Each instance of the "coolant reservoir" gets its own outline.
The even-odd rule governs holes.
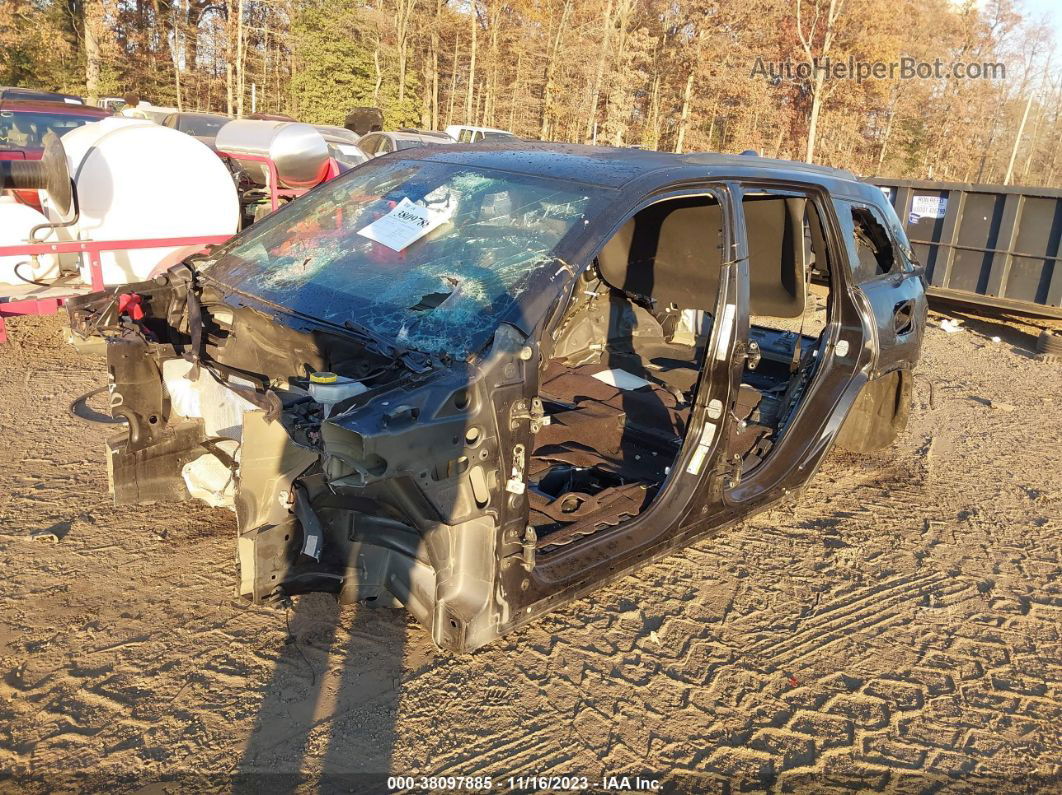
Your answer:
[[[309,391],[314,400],[321,404],[326,418],[331,414],[332,407],[336,403],[367,391],[367,387],[359,381],[329,372],[315,372],[310,375]]]

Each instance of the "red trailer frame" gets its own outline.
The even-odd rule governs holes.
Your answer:
[[[167,238],[133,239],[110,241],[74,241],[54,243],[24,243],[0,247],[0,257],[74,253],[88,256],[92,284],[63,293],[64,287],[38,288],[36,293],[28,290],[22,295],[0,291],[0,345],[7,341],[4,318],[14,316],[55,314],[69,298],[104,289],[100,254],[105,251],[191,246],[198,245],[202,248],[228,241],[232,235],[216,235]],[[278,210],[281,198],[297,198],[311,189],[284,189],[279,187],[279,177],[275,163],[268,157],[242,154],[236,155],[220,151],[219,155],[265,163],[268,169],[271,211]],[[340,172],[338,164],[333,158],[329,158],[327,171],[322,182],[335,178]]]
[[[76,289],[65,287],[38,288],[38,293],[30,291],[23,296],[16,293],[0,294],[0,345],[7,341],[4,317],[55,314],[60,306],[72,297],[104,289],[101,256],[103,251],[119,251],[135,249],[199,246],[201,251],[210,245],[219,244],[231,239],[232,235],[213,235],[170,238],[136,239],[109,241],[76,241],[0,246],[0,256],[26,256],[74,253],[88,256],[92,284]]]

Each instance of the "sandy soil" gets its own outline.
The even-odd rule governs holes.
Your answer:
[[[1062,784],[1062,566],[1062,365],[1033,358],[1035,324],[970,318],[962,334],[930,329],[910,428],[894,449],[864,459],[835,453],[800,499],[650,567],[467,658],[443,657],[401,611],[338,609],[329,598],[303,597],[290,612],[245,606],[234,599],[234,523],[231,514],[191,504],[114,508],[107,494],[102,441],[109,430],[67,416],[68,400],[104,382],[102,360],[63,346],[57,318],[11,321],[11,343],[0,349],[0,426],[4,451],[0,491],[0,789],[34,792],[72,786],[113,791],[386,790],[380,774],[485,776],[586,775],[593,786],[604,774],[665,778],[682,791],[887,789],[895,792],[1057,790]]]

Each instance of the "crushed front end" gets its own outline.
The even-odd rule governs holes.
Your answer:
[[[481,355],[457,360],[421,353],[375,338],[363,329],[334,327],[224,289],[184,264],[151,281],[74,299],[69,308],[73,332],[83,336],[102,333],[106,337],[112,415],[126,420],[126,430],[108,441],[109,481],[117,504],[195,499],[236,512],[240,596],[255,603],[283,603],[292,595],[314,591],[331,591],[343,602],[406,607],[444,649],[471,650],[494,638],[512,618],[497,572],[527,564],[526,504],[511,493],[513,480],[519,484],[529,432],[526,368],[531,367],[525,336],[513,326],[501,323]]]

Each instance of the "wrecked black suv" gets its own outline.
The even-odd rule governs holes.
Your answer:
[[[766,507],[806,483],[834,442],[858,453],[889,445],[906,423],[926,312],[923,280],[895,214],[880,190],[840,171],[745,156],[687,155],[524,143],[503,148],[419,150],[373,161],[321,187],[207,255],[173,268],[153,281],[112,289],[70,301],[73,331],[107,336],[111,412],[128,426],[107,445],[111,486],[118,503],[197,498],[236,511],[240,596],[261,604],[312,591],[332,592],[343,602],[406,607],[444,649],[469,651],[641,564]]]

